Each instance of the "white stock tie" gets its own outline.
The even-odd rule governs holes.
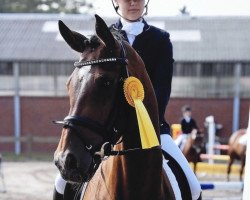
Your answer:
[[[124,30],[126,33],[130,44],[132,45],[135,39],[135,37],[141,33],[142,33],[144,27],[144,23],[142,21],[134,22],[129,22],[123,19],[121,19],[122,25],[123,25],[122,30]]]

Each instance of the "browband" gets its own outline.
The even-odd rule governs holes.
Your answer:
[[[75,62],[74,65],[75,67],[80,68],[84,66],[97,64],[112,63],[127,64],[127,59],[125,58],[120,58],[110,57],[112,58],[107,58],[94,60],[82,62],[83,61]]]

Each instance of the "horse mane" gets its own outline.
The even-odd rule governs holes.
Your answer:
[[[126,48],[127,46],[128,57],[136,57],[136,59],[130,59],[128,62],[128,67],[129,73],[133,76],[134,76],[140,80],[144,88],[145,96],[143,102],[146,109],[150,117],[156,132],[159,142],[160,140],[159,117],[158,110],[158,104],[153,86],[143,61],[139,55],[135,50],[130,50],[134,47],[132,47],[127,43]]]
[[[112,29],[111,32],[115,39],[121,41],[125,41],[125,38],[121,32],[122,31]]]
[[[152,83],[147,72],[145,65],[142,59],[138,53],[136,51],[127,41],[121,31],[113,29],[109,30],[117,42],[122,43],[126,49],[127,56],[128,60],[128,69],[130,76],[134,76],[139,79],[142,83],[144,87],[145,95],[143,102],[150,117],[153,125],[155,129],[159,142],[160,140],[160,134],[158,110],[157,102]],[[93,35],[90,39],[90,44],[88,45],[93,46],[100,45],[100,39],[97,35]],[[133,59],[128,59],[130,58],[135,58]]]
[[[145,96],[143,102],[148,112],[156,132],[159,142],[160,140],[159,125],[158,106],[153,86],[148,74],[144,63],[142,59],[138,53],[136,51],[126,40],[120,30],[111,30],[111,32],[116,40],[124,42],[128,58],[132,57],[137,59],[128,59],[128,65],[129,75],[134,76],[139,79],[142,83],[144,88],[145,94]]]

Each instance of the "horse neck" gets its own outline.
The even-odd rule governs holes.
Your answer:
[[[126,118],[120,120],[126,125],[125,131],[122,133],[123,137],[123,142],[116,146],[117,150],[122,150],[137,148],[137,150],[129,152],[127,155],[111,157],[106,160],[101,164],[92,180],[90,181],[91,189],[87,190],[86,197],[85,199],[94,199],[91,194],[95,194],[98,199],[117,199],[121,200],[128,199],[160,200],[167,199],[175,199],[174,194],[169,181],[166,176],[165,172],[163,172],[162,163],[162,153],[161,149],[142,150],[135,108],[127,107],[124,111]],[[159,131],[159,125],[157,103],[153,88],[145,69],[135,74],[131,68],[129,73],[139,78],[142,82],[145,92],[145,98],[143,102],[148,112],[160,142]],[[137,63],[129,63],[133,66],[138,66]]]
[[[160,200],[168,199],[170,200],[175,199],[173,191],[170,183],[162,169],[162,157],[160,149],[149,150],[135,151],[127,155],[111,157],[104,161],[103,162],[98,169],[95,175],[89,183],[83,199],[85,200],[100,199],[125,200],[129,199]]]
[[[144,90],[144,98],[143,103],[149,115],[153,125],[155,129],[155,131],[160,142],[159,125],[159,120],[158,105],[156,97],[153,86],[146,69],[144,63],[139,55],[129,46],[127,46],[128,60],[128,70],[130,75],[133,76],[137,77],[141,82],[143,86]],[[137,123],[137,120],[133,121],[131,120],[132,123],[135,122]]]
[[[125,155],[109,158],[108,163],[102,166],[105,168],[109,178],[108,187],[111,194],[115,194],[115,199],[165,199],[163,198],[158,198],[166,194],[162,191],[163,185],[169,183],[165,178],[163,173],[162,162],[162,152],[160,148],[148,149],[142,149],[141,147],[140,132],[139,134],[138,124],[134,108],[132,108],[129,112],[128,116],[127,127],[126,131],[123,135],[123,142],[115,147],[116,149],[123,150],[134,149]],[[154,111],[149,111],[150,114]],[[171,191],[166,193],[171,194]],[[168,186],[167,189],[172,187]]]
[[[124,135],[123,142],[115,147],[116,150],[122,150],[137,148],[122,156],[118,156],[110,157],[101,164],[90,183],[92,187],[91,191],[87,191],[86,198],[84,199],[93,199],[92,193],[97,195],[98,199],[107,199],[107,194],[109,199],[117,199],[121,200],[126,199],[166,199],[166,194],[172,194],[172,190],[170,185],[163,172],[162,165],[162,154],[161,149],[141,149],[140,144],[138,125],[131,122]],[[170,188],[170,191],[164,193],[163,188]],[[134,118],[132,114],[131,119]]]
[[[183,152],[184,155],[187,155],[191,149],[194,143],[194,138],[193,140],[191,136],[190,135],[186,141],[185,145],[182,152]]]
[[[127,155],[113,158],[110,161],[109,166],[113,166],[110,168],[108,188],[110,193],[115,195],[113,199],[162,199],[158,197],[165,195],[162,192],[163,180],[164,180],[162,168],[162,157],[160,149],[156,149],[152,150],[140,150],[132,152]]]

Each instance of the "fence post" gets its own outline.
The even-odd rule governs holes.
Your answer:
[[[208,116],[207,118],[206,116],[206,121],[208,124],[208,150],[209,158],[208,163],[213,165],[214,161],[212,157],[214,154],[214,150],[215,134],[215,127],[214,116]]]
[[[33,138],[32,134],[29,133],[26,138],[27,150],[27,154],[30,159],[32,156],[32,152]]]
[[[14,103],[14,120],[15,129],[14,127],[15,135],[15,153],[16,155],[20,155],[21,153],[21,143],[20,139],[21,131],[21,119],[20,96],[20,91],[19,74],[19,64],[15,62],[13,65],[14,77],[15,88]]]
[[[235,79],[234,84],[234,93],[233,110],[233,128],[232,132],[234,132],[238,130],[239,129],[239,125],[240,107],[240,81],[242,66],[240,63],[237,63],[235,66],[234,75]]]

